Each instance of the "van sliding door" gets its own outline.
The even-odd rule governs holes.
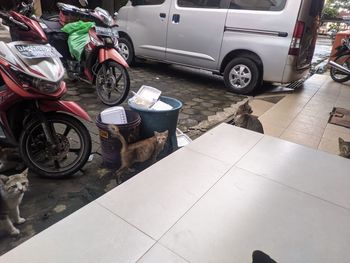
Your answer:
[[[127,28],[127,32],[129,32],[134,45],[136,55],[142,57],[149,57],[154,59],[165,60],[166,34],[168,23],[168,17],[171,1],[172,0],[139,0],[137,5],[130,8],[128,15],[129,18],[134,18],[128,20]]]
[[[217,70],[218,62],[227,12],[227,7],[225,8],[222,0],[173,0],[170,8],[167,38],[166,60],[172,62],[213,70]]]

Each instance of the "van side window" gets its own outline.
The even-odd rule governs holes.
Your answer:
[[[138,5],[160,5],[164,3],[166,1],[164,0],[139,0],[137,1]]]
[[[178,0],[178,6],[182,7],[201,8],[220,8],[220,0]]]
[[[282,10],[285,6],[287,0],[231,0],[230,5],[230,9],[237,9],[250,10],[271,11],[278,11]]]

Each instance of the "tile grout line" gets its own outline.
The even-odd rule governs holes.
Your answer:
[[[155,245],[159,242],[155,242],[152,246],[143,253],[135,262],[136,263],[140,261],[151,249],[155,247]]]
[[[101,207],[105,209],[112,214],[116,216],[123,221],[129,225],[142,233],[154,241],[155,241],[156,244],[157,240],[137,227],[129,222],[125,219],[111,210],[100,203],[96,200],[93,202],[95,202]]]
[[[172,225],[169,228],[157,241],[158,242],[177,224],[198,202],[203,199],[203,198],[207,193],[211,191],[211,189],[215,187],[231,170],[234,167],[236,167],[236,164],[241,160],[258,144],[264,137],[263,135],[251,148],[251,149],[244,154],[223,174],[208,190],[203,193],[195,203],[193,203],[189,209]],[[166,245],[165,247],[167,248]]]
[[[261,177],[267,180],[275,183],[293,190],[297,192],[301,193],[319,200],[340,208],[341,208],[350,212],[350,208],[348,208],[339,204],[333,202],[325,199],[316,195],[304,191],[291,186],[275,180],[273,179],[260,174],[258,174],[249,170],[248,169],[236,166],[235,167],[237,168],[245,171],[255,175],[256,176]]]
[[[182,259],[186,262],[190,263],[190,261],[185,258],[181,255],[169,248],[165,246],[157,241],[156,244],[157,244],[167,250],[168,250]]]
[[[295,120],[305,108],[307,104],[311,101],[313,97],[317,94],[321,87],[324,83],[320,86],[318,86],[318,88],[316,92],[309,98],[302,108],[291,121],[286,128],[283,128],[282,126],[283,131],[282,131],[281,135],[278,136],[278,138],[282,138],[281,137],[287,130]],[[296,93],[291,93],[293,94],[289,94],[284,98],[267,111],[259,117],[261,117],[262,116],[271,110],[284,100],[288,98],[288,96],[293,95]]]
[[[314,98],[321,88],[325,83],[325,80],[322,85],[318,87],[317,91],[310,97],[299,112],[293,119],[289,125],[285,129],[279,137],[281,140],[282,138],[282,136],[302,112],[311,101]],[[321,136],[317,145],[316,151],[317,149],[318,151],[319,144],[321,143],[322,137],[323,136]],[[302,134],[308,135],[308,134],[301,132],[298,133],[304,133]],[[315,136],[313,137],[317,137],[319,136]],[[290,95],[286,96],[287,97]],[[312,148],[314,147],[309,147]]]
[[[189,209],[187,209],[183,215],[177,220],[169,228],[159,239],[155,239],[151,236],[140,229],[123,218],[119,215],[115,213],[108,208],[103,205],[96,200],[95,201],[99,206],[105,209],[111,213],[112,214],[116,216],[129,225],[142,233],[148,237],[155,241],[155,242],[139,259],[135,262],[139,262],[156,244],[158,244],[167,249],[187,262],[189,262],[188,260],[174,251],[159,242],[184,216],[210,191],[213,187],[217,185],[228,172],[243,158],[265,137],[263,135],[254,145],[233,164],[231,165],[221,160],[212,157],[195,150],[187,148],[191,151],[207,157],[220,162],[221,163],[225,164],[229,167],[219,179],[206,191],[199,197],[197,201],[192,204]]]
[[[324,130],[320,141],[318,145],[318,149],[317,147],[318,151],[320,148],[321,142],[322,144],[322,139],[325,138],[324,136],[326,132],[327,126],[328,126],[327,124],[325,128]],[[339,100],[341,96],[341,89],[343,85],[344,84],[340,84],[340,91],[335,102],[335,105],[333,107],[335,108],[337,103]],[[329,122],[326,123],[328,124]]]

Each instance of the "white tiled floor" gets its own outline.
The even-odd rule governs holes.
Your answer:
[[[342,107],[350,110],[350,82],[342,84],[334,82],[328,75],[314,75],[306,81],[303,87],[293,93],[288,95],[264,113],[259,117],[264,127],[265,134],[280,138],[319,150],[334,154],[339,154],[338,137],[350,137],[350,129],[343,128],[342,130],[337,129],[333,129],[332,138],[328,137],[330,124],[327,124],[333,107]],[[258,107],[259,103],[254,106]]]
[[[254,250],[262,250],[280,263],[311,263],[348,262],[348,245],[350,241],[350,193],[349,160],[278,139],[253,133],[227,124],[222,124],[186,147],[149,168],[94,202],[78,211],[1,257],[0,263],[81,262],[132,262],[155,263],[172,262],[176,263],[195,262],[251,262],[251,255]]]

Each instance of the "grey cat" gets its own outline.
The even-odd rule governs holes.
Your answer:
[[[29,183],[27,176],[28,172],[28,169],[19,174],[8,176],[0,175],[0,226],[11,235],[17,235],[21,233],[13,224],[23,224],[26,220],[20,217],[19,206],[22,200],[25,191],[27,191]]]
[[[350,160],[350,142],[347,142],[343,140],[343,139],[339,137],[339,146],[340,156],[347,158],[349,158]]]
[[[16,169],[14,170],[20,171],[24,169],[25,167],[18,151],[18,149],[14,148],[5,148],[0,146],[0,172],[4,172],[6,171]]]
[[[251,106],[249,105],[249,101],[246,101],[245,103],[239,106],[234,118],[234,125],[238,127],[244,128],[250,130],[264,134],[263,126],[259,120],[256,116],[251,115],[253,111],[252,110]]]

